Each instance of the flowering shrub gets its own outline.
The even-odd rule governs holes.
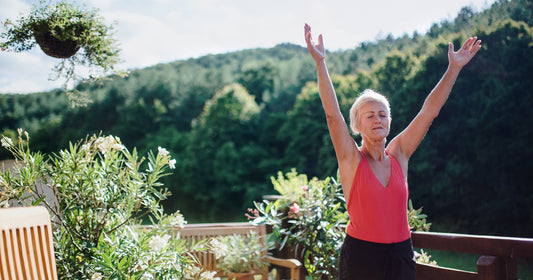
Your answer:
[[[272,181],[275,188],[281,194],[281,198],[274,201],[265,201],[255,204],[256,209],[250,209],[247,216],[252,219],[254,224],[268,224],[272,226],[272,237],[282,248],[287,244],[291,245],[303,261],[305,268],[312,279],[335,279],[338,268],[338,258],[341,246],[344,240],[346,227],[349,220],[341,185],[333,177],[322,180],[315,178],[309,180],[305,174],[298,174],[293,170],[284,176],[281,172]],[[410,226],[426,230],[430,228],[425,221],[425,215],[421,214],[420,209],[414,211],[410,203],[409,212],[409,218]]]
[[[306,175],[299,175],[293,170],[284,176],[279,174],[277,179],[272,178],[273,185],[278,186],[277,190],[284,190],[289,194],[300,193],[298,197],[294,196],[290,199],[281,192],[282,198],[275,201],[266,201],[255,204],[257,210],[253,215],[255,224],[271,224],[273,229],[272,236],[283,248],[286,243],[292,246],[302,259],[308,274],[314,279],[330,279],[336,275],[339,250],[345,236],[345,228],[348,218],[341,186],[331,178],[324,180],[313,179],[309,181]]]
[[[218,236],[211,239],[209,243],[210,251],[216,256],[218,268],[226,272],[241,273],[245,273],[253,271],[255,269],[263,269],[266,264],[263,258],[263,253],[265,249],[260,237],[255,231],[251,231],[245,235],[236,235]]]
[[[175,228],[183,227],[186,221],[179,211],[169,215],[164,214],[160,201],[171,195],[158,181],[175,162],[164,148],[159,148],[157,154],[149,153],[146,170],[142,171],[141,167],[145,159],[139,157],[135,149],[131,153],[122,145],[118,137],[93,135],[75,144],[71,143],[69,148],[47,157],[28,148],[29,134],[20,130],[16,146],[7,136],[1,139],[2,146],[12,152],[19,164],[15,171],[6,171],[0,175],[0,205],[7,207],[13,204],[29,205],[44,204],[51,213],[54,230],[54,241],[59,279],[199,279],[202,272],[204,279],[211,279],[212,275],[207,272],[194,271],[192,267],[194,260],[189,253],[195,250],[206,250],[201,243],[191,244],[177,238],[171,238]],[[143,217],[150,221],[149,229],[140,226]]]

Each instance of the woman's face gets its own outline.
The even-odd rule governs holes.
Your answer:
[[[376,140],[381,140],[387,137],[390,131],[390,122],[391,120],[388,113],[387,114],[386,106],[378,102],[370,102],[365,104],[361,107],[360,114],[360,118],[359,129],[362,136],[368,138]]]

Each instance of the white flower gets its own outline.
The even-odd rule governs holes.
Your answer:
[[[186,223],[187,225],[187,222],[184,217],[184,216],[180,214],[180,215],[176,217],[176,221],[175,221],[178,227],[183,228]]]
[[[8,148],[12,147],[13,146],[13,142],[12,142],[11,138],[3,136],[1,140],[0,140],[3,147]]]
[[[104,154],[109,151],[109,146],[107,140],[106,142],[106,138],[100,137],[99,137],[95,140],[94,144],[97,148],[99,150]]]
[[[111,145],[111,148],[117,150],[124,150],[125,148],[125,146],[121,144],[117,143],[115,143]]]
[[[228,250],[228,246],[227,245],[222,243],[219,239],[214,238],[210,240],[211,251],[215,256],[218,259],[226,254]]]
[[[216,271],[205,271],[201,273],[200,278],[202,280],[213,280],[215,275],[216,275]]]
[[[166,156],[170,154],[169,153],[165,148],[159,147],[158,148],[158,154],[162,156]]]
[[[161,236],[156,236],[152,237],[149,243],[150,248],[155,252],[159,252],[163,250],[168,244],[168,242],[171,236],[169,235],[168,235]]]
[[[96,272],[92,275],[91,280],[101,280],[103,279],[103,275],[100,273]]]
[[[141,278],[141,280],[153,280],[154,278],[154,276],[152,274],[148,273],[144,273]]]
[[[176,226],[180,228],[183,228],[186,223],[187,225],[187,221],[185,220],[183,215],[179,211],[176,211],[173,218],[170,223],[170,225]]]
[[[81,150],[85,152],[89,152],[90,150],[91,144],[87,143],[85,145],[84,143],[81,147]]]
[[[100,137],[96,139],[94,143],[97,148],[104,154],[108,152],[112,149],[118,150],[122,150],[125,148],[122,144],[121,145],[120,138],[112,136],[108,136],[106,137]]]
[[[170,169],[175,169],[176,160],[174,159],[173,159],[169,161],[169,165]]]

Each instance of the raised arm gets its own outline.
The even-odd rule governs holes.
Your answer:
[[[320,96],[325,113],[330,134],[334,147],[340,171],[342,187],[350,185],[353,178],[351,170],[355,159],[360,159],[360,155],[357,151],[357,147],[355,141],[351,136],[348,127],[340,110],[336,94],[328,72],[325,60],[325,51],[322,34],[318,38],[318,44],[315,44],[312,39],[310,26],[305,23],[305,38],[308,49],[316,63],[318,79],[318,84]]]
[[[396,156],[402,159],[405,164],[418,146],[427,132],[432,122],[438,115],[441,109],[448,98],[457,77],[462,68],[474,57],[481,47],[481,41],[477,37],[473,37],[466,40],[461,48],[455,53],[453,43],[449,43],[448,54],[449,64],[446,71],[441,79],[427,97],[420,111],[407,128],[403,131],[394,139],[389,144],[389,150]]]

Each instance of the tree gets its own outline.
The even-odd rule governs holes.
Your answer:
[[[407,80],[411,78],[412,74],[415,72],[417,63],[416,58],[408,53],[404,53],[397,51],[393,51],[386,55],[384,62],[376,71],[376,75],[378,79],[379,91],[387,96],[391,96],[405,85]]]
[[[523,23],[506,22],[491,30],[478,32],[485,43],[480,56],[476,58],[463,70],[454,87],[452,94],[412,159],[409,172],[411,195],[413,200],[423,204],[429,215],[434,217],[435,230],[459,231],[483,234],[510,234],[524,236],[531,231],[532,214],[525,210],[531,202],[528,187],[527,170],[533,170],[533,166],[529,160],[532,155],[529,138],[533,128],[531,108],[533,104],[531,96],[533,85],[530,77],[533,72],[533,54],[531,29]],[[417,95],[424,87],[428,92],[446,65],[445,44],[442,51],[427,59],[415,77],[408,82],[409,94]],[[453,42],[460,42],[464,38],[458,38]],[[407,111],[416,111],[413,107]],[[404,102],[403,106],[412,105]]]
[[[273,83],[279,72],[271,63],[267,63],[257,68],[254,68],[246,70],[242,73],[240,77],[237,82],[244,86],[251,95],[255,96],[255,101],[259,104],[263,102],[263,95],[267,92],[273,93],[275,84]]]
[[[252,96],[248,93],[244,87],[238,84],[233,84],[227,86],[215,94],[213,98],[207,101],[202,114],[194,121],[190,140],[185,157],[184,170],[185,181],[184,192],[192,197],[192,203],[202,203],[211,207],[196,215],[210,218],[227,219],[236,215],[239,211],[243,211],[242,205],[243,189],[244,184],[249,178],[250,166],[255,158],[248,150],[254,141],[253,127],[251,121],[260,111],[259,107]],[[223,214],[220,209],[227,209]]]

